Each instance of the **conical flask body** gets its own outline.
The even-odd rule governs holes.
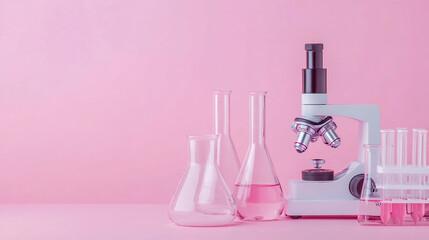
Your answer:
[[[248,148],[245,159],[242,165],[234,188],[233,195],[237,204],[238,217],[243,220],[252,220],[256,221],[277,219],[283,211],[285,202],[282,189],[278,179],[269,153],[265,141],[265,92],[252,92],[250,95],[250,139]]]
[[[230,191],[223,178],[217,165],[219,135],[208,135],[206,136],[195,136],[189,137],[189,166],[170,204],[169,212],[169,216],[172,221],[179,225],[186,226],[217,226],[228,225],[234,220],[236,213],[236,207]]]

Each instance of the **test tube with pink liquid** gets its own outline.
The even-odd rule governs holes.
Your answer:
[[[426,157],[426,143],[427,131],[423,129],[413,129],[413,137],[412,160],[412,166],[418,170],[427,168]],[[411,216],[413,220],[416,224],[422,220],[424,216],[425,212],[426,189],[417,189],[412,191],[412,195],[411,212]],[[425,180],[426,176],[423,174],[416,174],[411,177],[411,182],[415,185],[425,187]]]
[[[407,198],[407,191],[405,186],[407,185],[408,178],[407,174],[401,173],[396,173],[396,183],[398,187],[395,191],[395,196],[392,200],[392,208],[391,217],[394,224],[398,224],[402,225],[405,219],[407,212],[406,204]],[[396,128],[397,140],[397,146],[396,144],[397,153],[396,160],[395,164],[398,169],[404,169],[408,166],[407,159],[407,140],[408,130],[404,128]]]
[[[407,140],[408,130],[404,128],[398,128],[395,130],[381,130],[381,145],[366,145],[365,166],[365,180],[362,192],[358,220],[362,224],[407,225],[429,225],[429,168],[426,155],[427,147],[427,130],[421,129],[412,129],[412,151],[408,151],[408,144]]]
[[[394,150],[395,148],[395,131],[391,129],[386,130],[381,130],[381,167],[391,167],[395,166]],[[385,188],[387,189],[383,189],[382,197],[382,201],[380,205],[380,215],[382,222],[386,225],[391,218],[392,210],[392,199],[397,197],[397,191],[390,189]],[[387,186],[397,184],[397,176],[390,174],[382,174],[382,185]]]

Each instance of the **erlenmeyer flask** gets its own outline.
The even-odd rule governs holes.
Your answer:
[[[383,143],[383,151],[380,145],[364,145],[365,153],[365,172],[364,181],[362,187],[358,217],[358,223],[364,224],[381,223],[382,221],[386,221],[390,218],[391,204],[385,203],[382,201],[389,193],[380,188],[381,185],[389,182],[388,178],[381,179],[377,171],[376,167],[382,165],[380,164],[386,165],[390,164],[390,158],[394,148]],[[390,134],[384,135],[382,134],[382,140],[390,144]],[[388,213],[383,215],[383,212]]]
[[[218,159],[218,165],[224,179],[231,191],[234,186],[240,167],[240,163],[233,143],[230,134],[230,95],[231,91],[213,91],[214,103],[214,130],[216,135],[217,133],[220,137],[218,151],[219,156]]]
[[[217,158],[218,135],[206,135],[204,136],[189,136],[189,166],[171,202],[169,210],[169,216],[172,221],[179,225],[186,226],[217,226],[228,225],[234,220],[236,213],[236,207],[230,191],[222,177],[216,162]]]
[[[284,201],[283,192],[277,177],[276,173],[266,146],[265,135],[265,98],[266,92],[249,92],[250,108],[250,140],[249,145],[245,159],[241,167],[234,189],[233,195],[237,203],[238,217],[243,220],[273,220],[278,218],[282,212],[284,207]]]

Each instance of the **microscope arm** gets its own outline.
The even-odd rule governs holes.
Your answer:
[[[363,144],[380,144],[380,110],[379,106],[375,105],[335,105],[313,104],[302,104],[302,115],[307,118],[315,117],[320,116],[339,116],[351,118],[359,121],[359,161],[364,161]]]

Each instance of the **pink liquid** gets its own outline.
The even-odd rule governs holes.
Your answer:
[[[427,224],[427,216],[424,214],[428,207],[425,203],[400,203],[382,202],[379,200],[370,200],[362,201],[361,199],[360,214],[358,217],[358,221],[363,224],[378,224],[382,223],[385,225],[400,225],[423,224]]]
[[[402,225],[404,221],[406,214],[406,203],[392,203],[392,210],[391,217],[393,221],[394,224],[397,224]]]
[[[416,224],[421,221],[422,221],[423,217],[425,213],[425,204],[423,203],[412,203],[411,206],[411,216],[413,220]]]
[[[382,222],[381,216],[380,215],[380,211],[381,201],[379,200],[362,200],[361,198],[360,203],[360,210],[358,216],[358,222],[362,224],[378,224]],[[389,214],[390,216],[390,211]]]
[[[381,203],[381,214],[380,216],[382,221],[384,225],[387,225],[391,217],[392,211],[392,203]]]
[[[284,199],[282,190],[280,184],[269,185],[255,184],[250,185],[235,185],[233,195],[236,201],[238,213],[238,217],[243,220],[272,220],[276,219],[280,216],[283,211],[284,205]]]

